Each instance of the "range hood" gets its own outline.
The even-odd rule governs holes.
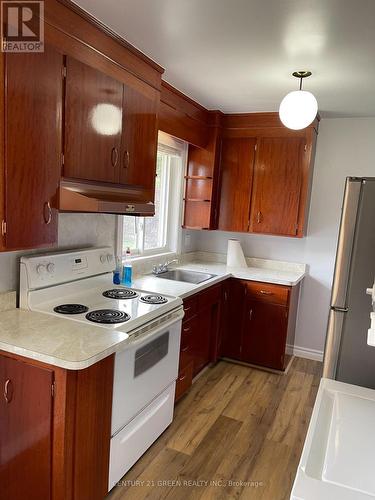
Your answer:
[[[145,216],[153,216],[155,213],[155,206],[152,201],[144,202],[145,197],[148,193],[142,188],[113,185],[109,184],[80,181],[76,181],[68,179],[62,179],[60,183],[59,192],[59,212],[103,213]],[[153,193],[149,193],[150,200]]]

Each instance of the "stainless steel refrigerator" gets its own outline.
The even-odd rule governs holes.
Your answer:
[[[325,350],[323,376],[354,384],[371,388],[375,388],[375,348],[367,345],[367,332],[370,325],[370,313],[372,309],[371,297],[366,294],[366,289],[373,286],[375,274],[375,178],[356,178],[348,177],[346,182],[337,251]]]

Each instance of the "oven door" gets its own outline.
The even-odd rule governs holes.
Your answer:
[[[154,399],[176,380],[178,373],[181,327],[181,320],[183,316],[183,310],[177,312],[163,323],[158,322],[157,326],[136,337],[130,342],[125,350],[116,354],[115,360],[111,433],[112,437],[117,433]]]

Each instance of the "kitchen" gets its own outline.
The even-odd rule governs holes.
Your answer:
[[[225,2],[161,2],[113,2],[50,0],[39,2],[5,2],[2,12],[6,43],[0,55],[2,134],[0,173],[0,387],[0,498],[77,499],[165,498],[331,498],[360,499],[375,495],[370,466],[373,460],[371,431],[375,382],[371,296],[375,270],[371,257],[374,244],[371,214],[375,119],[372,85],[374,7],[368,2],[327,2],[263,1],[239,2],[235,10]],[[302,126],[292,121],[304,116],[304,104],[284,110],[285,97],[302,88],[317,100]],[[20,51],[20,32],[27,27],[27,52]],[[43,41],[33,47],[33,35]]]

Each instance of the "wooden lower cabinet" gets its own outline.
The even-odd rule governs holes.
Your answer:
[[[28,498],[37,500],[51,498],[51,475],[53,400],[52,396],[53,370],[34,366],[0,355],[0,374],[2,393],[0,404],[0,495],[2,500],[12,500]]]
[[[31,500],[102,500],[107,494],[109,462],[114,355],[110,356],[86,369],[77,371],[63,369],[14,355],[0,352],[0,384],[2,395],[0,400],[0,500],[15,500],[27,498]]]
[[[216,361],[218,357],[218,347],[221,307],[222,285],[214,285],[184,300],[184,307],[185,315],[182,325],[179,370],[179,375],[176,384],[176,401],[185,394],[192,384],[192,379],[206,366],[211,362]]]
[[[291,287],[282,285],[254,282],[232,278],[224,284],[224,302],[222,320],[220,356],[277,370],[285,370],[287,361],[286,346],[294,344],[294,338],[299,292],[299,285]]]

